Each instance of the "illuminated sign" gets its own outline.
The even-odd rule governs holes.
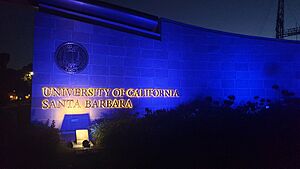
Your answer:
[[[45,98],[42,102],[42,109],[48,109],[71,108],[105,108],[109,109],[114,108],[124,108],[129,109],[134,107],[131,100],[133,98],[179,98],[179,93],[177,89],[169,89],[147,88],[127,88],[129,89],[121,88],[77,88],[55,87],[42,87],[42,93]]]

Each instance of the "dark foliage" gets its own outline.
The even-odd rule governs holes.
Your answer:
[[[96,122],[92,128],[93,134],[98,145],[104,146],[106,161],[106,165],[112,168],[273,168],[300,168],[300,124],[300,105],[298,99],[289,94],[288,96],[283,95],[284,100],[277,102],[272,102],[263,98],[256,96],[253,101],[249,101],[244,105],[233,107],[235,97],[230,95],[222,105],[214,101],[210,96],[202,100],[196,100],[190,103],[182,105],[173,110],[164,110],[152,111],[147,108],[145,117],[139,118],[132,114],[126,113],[119,117],[117,113],[113,118],[107,118]]]
[[[0,168],[43,168],[53,166],[51,165],[56,164],[50,161],[55,159],[58,149],[60,140],[58,130],[54,128],[49,127],[44,124],[38,124],[34,125],[24,124],[18,120],[21,114],[29,114],[29,107],[23,107],[21,108],[0,110],[0,123],[1,127],[0,152]]]
[[[22,67],[21,69],[17,70],[9,68],[7,66],[10,60],[10,54],[6,53],[0,53],[0,70],[1,74],[0,87],[0,107],[12,106],[15,105],[25,104],[29,105],[30,99],[25,99],[25,95],[26,96],[31,93],[31,80],[29,81],[25,81],[23,76],[27,73],[32,71],[32,63]],[[19,99],[11,101],[9,97],[10,95],[15,95],[19,97],[17,98]]]
[[[82,143],[83,147],[85,148],[89,148],[90,146],[90,144],[88,140],[84,140]]]

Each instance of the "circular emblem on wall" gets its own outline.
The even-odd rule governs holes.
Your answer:
[[[58,47],[55,53],[55,61],[58,67],[62,70],[68,73],[70,73],[72,74],[80,72],[85,69],[88,63],[88,55],[87,51],[83,46],[78,43],[70,42],[65,42]]]

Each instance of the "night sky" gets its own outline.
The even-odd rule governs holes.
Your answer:
[[[274,37],[275,31],[274,32],[275,27],[277,8],[277,0],[203,0],[126,0],[104,0],[104,1],[126,7],[146,12],[147,13],[174,20],[202,27],[220,30],[228,32],[269,37]],[[295,26],[297,21],[300,23],[300,0],[285,0],[286,20],[286,27]]]
[[[0,19],[1,17],[0,26],[0,53],[5,52],[10,54],[10,61],[8,67],[18,69],[32,62],[33,48],[33,35],[34,15],[34,11],[30,7],[21,5],[10,4],[2,3],[0,1]]]
[[[275,33],[275,26],[277,6],[277,0],[191,0],[104,0],[104,1],[125,7],[131,8],[137,10],[154,15],[206,28],[209,28],[223,31],[257,36],[274,37]],[[19,68],[31,62],[32,55],[33,33],[33,11],[30,7],[22,5],[15,5],[3,3],[0,2],[0,16],[1,20],[0,33],[1,36],[0,41],[0,52],[7,52],[11,54],[11,61],[8,67]],[[293,27],[298,23],[300,25],[300,0],[285,0],[286,14],[285,13],[286,22],[286,28]],[[290,38],[295,39],[296,37]]]

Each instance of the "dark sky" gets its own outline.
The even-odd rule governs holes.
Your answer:
[[[104,0],[104,1],[126,7],[146,12],[147,13],[174,20],[202,27],[220,30],[229,32],[252,35],[258,36],[273,37],[274,35],[277,7],[277,0]],[[286,12],[286,26],[295,26],[298,19],[300,25],[300,0],[285,0]]]
[[[277,5],[277,0],[104,0],[104,1],[144,12],[166,18],[206,28],[209,28],[223,31],[257,36],[274,37]],[[7,4],[0,1],[0,45],[0,52],[7,52],[11,54],[11,61],[8,67],[19,68],[31,62],[32,55],[33,31],[33,10],[27,6],[21,5]],[[298,20],[300,26],[300,0],[285,0],[286,6],[286,28],[289,27],[296,26]]]
[[[34,15],[34,11],[28,6],[12,4],[2,3],[0,1],[0,53],[5,52],[10,54],[10,61],[8,67],[18,69],[32,62],[33,48],[33,35]]]

